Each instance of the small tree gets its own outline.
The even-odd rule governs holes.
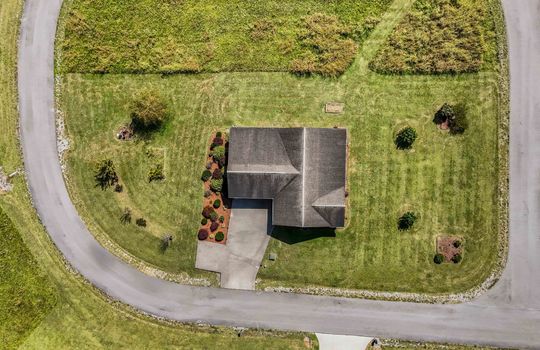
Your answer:
[[[124,211],[120,218],[120,222],[125,225],[126,224],[131,223],[132,215],[131,216],[131,211],[130,209],[126,207],[124,210]]]
[[[111,186],[115,185],[118,181],[118,176],[116,173],[113,161],[109,159],[105,159],[107,160],[103,160],[97,165],[96,170],[94,177],[96,182],[96,186],[100,186],[102,190],[104,190]]]
[[[399,131],[399,132],[396,138],[395,143],[398,149],[402,149],[402,150],[411,148],[417,137],[417,134],[415,130],[411,127],[407,127]]]
[[[440,264],[444,261],[444,257],[443,255],[438,253],[434,256],[433,260],[435,264]]]
[[[436,113],[434,117],[433,122],[438,125],[447,122],[449,119],[454,118],[455,114],[454,108],[446,102]]]
[[[158,93],[149,90],[145,90],[138,95],[133,101],[131,107],[131,116],[133,128],[138,131],[149,131],[160,127],[168,115],[167,106]]]
[[[415,214],[412,212],[407,212],[401,216],[398,221],[398,229],[402,231],[403,231],[411,229],[415,222],[417,218]]]

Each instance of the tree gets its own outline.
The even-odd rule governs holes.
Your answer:
[[[435,264],[440,264],[444,261],[444,257],[443,255],[438,253],[438,254],[435,255],[433,260]]]
[[[102,190],[104,190],[111,186],[115,185],[118,181],[118,177],[116,173],[113,161],[109,159],[107,159],[100,162],[96,168],[96,172],[94,176],[96,182],[96,186],[100,186]]]
[[[395,143],[398,149],[402,149],[402,150],[411,148],[417,137],[417,134],[415,130],[411,127],[407,127],[399,131],[399,132],[396,138]]]
[[[131,223],[132,215],[131,216],[131,211],[130,209],[126,207],[124,210],[124,211],[120,218],[121,223],[125,225],[126,224]]]
[[[438,125],[441,124],[446,123],[450,118],[454,118],[455,114],[454,108],[446,102],[436,113],[434,117],[433,122]]]
[[[133,101],[131,107],[131,116],[133,128],[137,131],[149,131],[160,127],[167,117],[168,112],[166,103],[162,99],[160,95],[153,91],[145,90],[138,95]]]
[[[401,216],[398,221],[398,229],[402,231],[403,231],[411,229],[415,222],[417,218],[415,214],[412,212],[407,212]]]

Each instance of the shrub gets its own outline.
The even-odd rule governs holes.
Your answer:
[[[467,112],[465,106],[459,105],[454,107],[454,112],[455,110],[454,116],[448,119],[448,125],[450,129],[450,133],[455,135],[464,133],[468,127]]]
[[[213,203],[213,207],[216,209],[218,209],[221,205],[221,201],[218,199],[216,199]]]
[[[453,242],[453,246],[456,248],[459,248],[461,245],[461,241],[459,240],[457,240]]]
[[[202,181],[206,182],[207,181],[212,177],[212,172],[209,170],[204,170],[201,176]]]
[[[214,211],[210,214],[210,218],[209,218],[212,222],[216,222],[218,219],[218,214]]]
[[[212,212],[213,213],[215,213],[215,211],[212,207],[208,206],[207,206],[203,209],[202,214],[202,216],[210,220]]]
[[[441,254],[436,254],[433,259],[434,263],[437,264],[441,264],[444,260],[444,256]]]
[[[165,177],[163,171],[163,164],[160,163],[151,168],[148,175],[148,182],[159,181],[161,181],[165,179]]]
[[[415,130],[411,127],[407,127],[399,131],[399,132],[396,138],[395,143],[398,149],[410,149],[415,141],[417,137],[417,134]]]
[[[417,218],[415,214],[412,212],[407,212],[401,216],[398,221],[398,229],[403,231],[411,229],[415,222]]]
[[[112,186],[118,182],[118,176],[116,173],[114,164],[112,160],[108,159],[103,160],[97,165],[96,170],[94,177],[96,182],[96,186],[100,186],[103,191],[109,187]]]
[[[452,258],[452,262],[456,264],[459,264],[457,263],[461,262],[462,258],[461,254],[455,254]]]
[[[225,147],[223,146],[219,146],[217,147],[216,147],[212,150],[211,155],[215,162],[220,162],[225,156]]]
[[[169,234],[166,234],[162,237],[161,242],[161,249],[163,253],[171,244],[173,239],[173,236]]]
[[[222,191],[223,183],[223,179],[212,179],[210,182],[210,187],[214,192],[218,192],[218,193]]]
[[[219,220],[222,224],[223,222],[224,224],[225,218],[224,216],[220,216],[219,219]]]
[[[213,173],[212,174],[212,178],[215,179],[222,179],[223,177],[223,173],[221,169],[215,169]]]
[[[136,225],[142,227],[146,227],[147,225],[147,221],[143,218],[138,218],[136,221]]]
[[[207,239],[208,237],[208,231],[205,229],[200,229],[198,232],[198,239],[202,241]]]
[[[215,235],[215,239],[218,243],[219,242],[223,241],[225,237],[223,232],[219,231],[221,232],[219,232]]]
[[[166,104],[158,93],[151,91],[145,90],[138,95],[132,102],[131,109],[131,116],[133,128],[138,131],[149,131],[158,128],[165,120],[168,113]]]
[[[217,133],[216,131],[216,138],[222,138],[222,132],[218,131]]]
[[[131,211],[130,209],[126,207],[124,210],[124,211],[120,218],[120,222],[125,225],[126,224],[131,223],[132,215],[131,216]]]
[[[301,75],[314,74],[319,74],[323,76],[334,77],[341,75],[350,66],[354,59],[358,50],[358,46],[353,39],[353,34],[350,28],[343,24],[336,16],[318,13],[305,17],[304,28],[298,38],[301,46],[304,50],[302,57],[292,61],[288,69],[293,73]]]
[[[433,122],[438,125],[447,122],[451,117],[452,119],[455,115],[454,108],[446,102],[436,113],[434,117]]]
[[[217,230],[219,226],[220,225],[216,222],[212,222],[212,224],[210,226],[210,230],[213,232]]]
[[[201,225],[206,225],[208,223],[208,219],[207,218],[203,218],[201,221]]]
[[[123,186],[121,184],[117,183],[115,186],[114,191],[118,193],[124,192],[123,191]]]
[[[213,139],[211,147],[212,149],[216,147],[221,146],[224,144],[224,140],[221,138],[220,138],[217,137]]]

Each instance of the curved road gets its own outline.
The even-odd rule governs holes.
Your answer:
[[[30,190],[37,210],[50,236],[71,265],[92,283],[110,296],[145,312],[174,320],[191,322],[202,321],[212,324],[308,331],[325,333],[380,336],[417,340],[483,344],[508,347],[540,348],[540,227],[539,223],[540,189],[540,117],[540,90],[538,82],[540,75],[540,10],[538,0],[503,0],[510,38],[512,118],[511,131],[511,219],[510,258],[501,282],[478,300],[458,305],[436,305],[405,303],[203,288],[179,285],[147,276],[121,261],[99,245],[80,219],[68,195],[58,160],[55,132],[53,55],[56,25],[62,0],[27,0],[24,9],[19,50],[19,86],[22,145]]]

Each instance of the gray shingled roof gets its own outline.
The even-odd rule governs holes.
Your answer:
[[[345,214],[346,148],[347,134],[345,129],[285,128],[230,128],[227,176],[229,198],[273,199],[273,224],[280,226],[307,227],[344,227]]]

